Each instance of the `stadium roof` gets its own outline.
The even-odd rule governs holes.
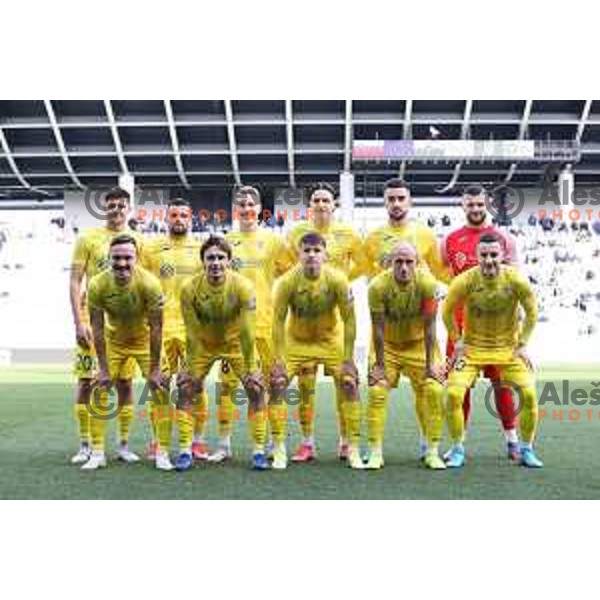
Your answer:
[[[574,167],[576,185],[600,185],[600,101],[490,100],[387,100],[383,101],[297,100],[174,100],[170,101],[88,100],[0,100],[0,198],[62,198],[63,189],[115,184],[118,174],[130,172],[140,185],[180,188],[229,188],[237,183],[259,183],[267,187],[298,186],[319,180],[337,182],[341,171],[352,167],[351,152],[353,139],[502,139],[567,140],[581,144],[581,159]],[[364,167],[355,164],[357,194],[365,194],[365,184],[376,194],[376,186],[400,171],[420,195],[434,195],[442,190],[456,191],[469,182],[500,183],[532,187],[540,186],[548,174],[548,166],[543,163],[411,161],[401,165],[381,164],[375,173],[363,174]]]

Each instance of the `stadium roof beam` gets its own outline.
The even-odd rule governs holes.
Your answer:
[[[582,112],[580,120],[579,120],[577,132],[575,138],[576,145],[580,143],[586,126],[587,126],[592,104],[592,100],[586,100]]]
[[[352,111],[353,109],[352,100],[345,100],[345,128],[344,151],[344,171],[348,173],[351,169],[352,141],[352,133],[353,129],[352,120]]]
[[[294,145],[293,123],[292,101],[287,99],[285,102],[286,130],[287,150],[289,177],[289,183],[292,188],[295,188],[296,184],[295,179]]]
[[[471,100],[466,100],[461,129],[461,139],[465,139],[469,136],[470,130],[470,119],[472,111],[473,101]],[[438,193],[445,193],[453,189],[459,179],[462,166],[462,161],[456,164],[451,178],[447,185],[437,190]]]
[[[0,127],[0,146],[4,153],[4,157],[7,161],[15,176],[21,184],[24,187],[32,191],[45,195],[50,195],[49,193],[33,186],[26,180],[15,161],[2,127]]]
[[[237,154],[237,147],[233,117],[233,113],[231,100],[224,100],[224,106],[226,118],[229,149],[235,181],[237,185],[242,185]]]
[[[108,120],[111,132],[119,163],[123,174],[129,175],[129,171],[117,127],[111,102],[110,100],[104,100],[104,105]]]
[[[528,130],[529,120],[531,113],[533,102],[532,100],[526,100],[522,117],[520,123],[518,140],[523,140],[526,135]],[[504,183],[509,183],[512,179],[519,163],[512,163],[510,166],[506,176],[505,175]]]
[[[179,177],[185,188],[190,190],[190,186],[186,176],[181,158],[178,138],[172,109],[171,100],[164,100],[164,107],[168,122],[170,137],[174,155],[175,162]]]
[[[412,117],[412,110],[413,100],[406,100],[405,105],[404,117],[403,126],[403,140],[409,139],[411,135],[412,127],[411,121]],[[402,161],[400,168],[399,175],[400,178],[403,179],[405,174],[406,165],[406,161]]]
[[[85,186],[80,181],[71,164],[65,144],[57,122],[56,116],[50,100],[43,100],[44,104],[51,126],[63,162],[71,178],[77,187],[84,190]]]

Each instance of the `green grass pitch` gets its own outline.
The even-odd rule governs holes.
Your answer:
[[[82,472],[67,461],[76,448],[75,424],[72,414],[73,383],[66,367],[0,368],[0,498],[79,499],[405,499],[600,498],[600,406],[556,406],[546,402],[547,417],[541,421],[537,447],[546,467],[538,471],[529,471],[515,466],[505,458],[499,424],[483,407],[484,387],[480,384],[476,391],[473,421],[469,430],[466,467],[461,471],[428,472],[416,461],[417,435],[411,399],[405,389],[392,395],[386,433],[386,468],[379,472],[356,472],[347,468],[335,458],[336,430],[331,386],[324,382],[319,389],[317,424],[318,462],[307,465],[292,465],[284,472],[254,472],[249,469],[249,446],[245,420],[236,424],[233,440],[234,461],[226,466],[199,465],[186,474],[157,472],[149,462],[130,466],[110,460],[108,468],[94,473]],[[570,378],[571,388],[591,389],[591,381],[600,380],[600,369],[572,371],[557,369],[541,373],[538,383],[540,391],[546,381]],[[131,448],[142,453],[148,434],[148,423],[135,420]],[[299,439],[298,424],[290,422],[288,448],[293,449]],[[115,424],[111,423],[109,429],[109,457],[113,456]],[[211,444],[215,442],[215,423],[211,421],[208,432]],[[569,410],[578,408],[580,419],[569,418]],[[552,410],[563,410],[563,419],[552,418]],[[591,419],[585,410],[593,410]]]

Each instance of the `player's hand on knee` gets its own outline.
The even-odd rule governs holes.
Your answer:
[[[447,366],[444,364],[435,364],[426,369],[425,376],[426,378],[433,379],[437,381],[442,384],[445,383],[447,376]]]
[[[271,385],[274,390],[279,391],[285,389],[287,386],[289,381],[286,367],[284,363],[277,361],[273,367],[271,374]]]
[[[153,369],[150,373],[148,378],[148,382],[151,388],[155,390],[159,389],[164,387],[164,378],[159,367]]]
[[[385,372],[383,365],[375,364],[371,368],[368,375],[368,383],[370,387],[378,385],[388,388],[390,387]]]
[[[242,379],[242,383],[245,389],[255,394],[259,394],[263,391],[264,387],[264,381],[262,375],[260,371],[256,371],[251,373],[247,373]]]
[[[202,391],[203,385],[202,380],[195,380],[187,371],[178,372],[176,379],[176,384],[181,397],[191,398],[194,394]]]
[[[448,366],[449,370],[455,369],[456,370],[460,370],[464,367],[465,361],[465,349],[463,340],[457,340],[455,343],[453,356],[451,358]]]
[[[108,371],[100,369],[98,374],[97,381],[97,387],[103,389],[109,389],[113,387],[113,382],[110,378]]]
[[[89,350],[92,346],[93,341],[91,329],[89,325],[85,324],[79,324],[76,328],[76,339],[78,344],[82,347]]]
[[[359,382],[358,371],[353,361],[344,361],[340,369],[341,373],[342,387],[349,396],[353,398],[356,398],[358,394],[358,386]]]

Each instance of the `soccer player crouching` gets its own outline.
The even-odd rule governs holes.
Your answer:
[[[520,435],[521,439],[520,464],[529,467],[543,467],[532,448],[537,424],[537,402],[533,370],[526,351],[526,345],[537,322],[537,302],[528,282],[514,267],[503,264],[503,243],[495,233],[481,234],[477,248],[478,266],[459,275],[451,283],[443,310],[443,319],[455,349],[447,386],[447,409],[448,425],[452,446],[446,457],[447,467],[462,467],[465,461],[463,404],[466,390],[471,387],[481,371],[490,366],[496,367],[500,371],[502,381],[510,383],[520,399]],[[460,331],[455,320],[456,307],[464,304],[464,325],[461,338]],[[525,314],[523,324],[519,323],[519,310],[521,306]]]
[[[428,272],[416,268],[418,258],[415,247],[406,242],[401,242],[395,246],[390,255],[390,268],[376,277],[369,286],[369,303],[373,327],[373,340],[375,359],[369,374],[369,401],[367,414],[369,450],[367,469],[381,469],[384,464],[382,448],[390,387],[396,387],[401,373],[409,378],[414,389],[417,415],[427,442],[427,448],[423,456],[424,464],[430,469],[444,469],[445,465],[439,455],[439,445],[443,429],[443,384],[444,368],[436,339],[435,326],[437,311],[436,288],[437,282]]]
[[[106,466],[105,447],[105,421],[110,418],[111,408],[108,403],[107,391],[115,385],[121,412],[127,411],[130,417],[128,424],[133,418],[131,369],[128,365],[132,360],[136,362],[154,394],[159,394],[161,405],[165,401],[160,364],[162,336],[162,318],[163,298],[160,283],[152,274],[137,265],[137,244],[135,238],[127,233],[114,237],[110,244],[110,268],[92,278],[89,285],[88,296],[93,337],[99,365],[98,382],[90,404],[92,411],[91,423],[92,453],[89,460],[80,468],[91,471]],[[169,431],[167,418],[163,418],[158,422],[159,440],[162,445],[169,445],[164,432]],[[138,458],[133,453],[127,458],[120,452],[119,457],[128,462],[137,462]]]
[[[316,457],[314,435],[314,417],[310,396],[315,393],[317,365],[324,364],[325,373],[334,377],[336,384],[336,393],[342,395],[344,416],[349,444],[347,463],[351,468],[361,469],[363,465],[359,450],[360,434],[360,404],[358,394],[358,376],[353,357],[356,329],[353,300],[347,278],[342,272],[323,264],[327,257],[325,239],[318,233],[313,232],[303,235],[299,242],[299,264],[280,278],[275,292],[273,338],[275,353],[275,366],[273,372],[273,387],[279,391],[297,375],[300,395],[299,413],[303,438],[301,447],[293,457],[295,462],[308,462]],[[275,455],[286,450],[280,446],[275,448]]]
[[[266,393],[255,355],[255,335],[256,303],[252,282],[230,269],[232,250],[230,244],[223,238],[212,236],[201,247],[200,254],[204,270],[186,282],[181,291],[181,307],[186,329],[187,349],[187,372],[180,377],[180,392],[178,400],[178,409],[188,411],[192,409],[195,396],[204,389],[204,382],[215,360],[225,360],[230,365],[246,391],[248,402],[248,421],[254,446],[252,467],[261,471],[270,467],[265,454],[266,420]],[[181,452],[191,454],[191,447]]]

